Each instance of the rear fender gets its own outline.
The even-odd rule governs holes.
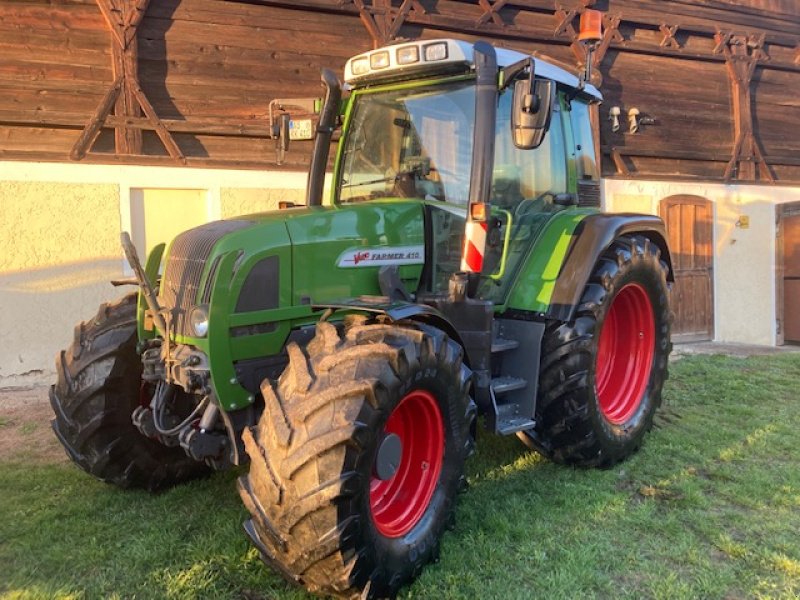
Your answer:
[[[639,234],[649,238],[659,249],[662,257],[668,268],[667,280],[674,282],[673,268],[664,223],[660,217],[649,215],[627,214],[594,214],[583,219],[575,231],[574,238],[555,285],[546,317],[566,322],[573,319],[582,293],[599,256],[608,249],[616,238],[623,235]]]

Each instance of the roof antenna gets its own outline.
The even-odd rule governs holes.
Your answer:
[[[586,57],[585,68],[579,79],[578,89],[583,90],[586,84],[591,81],[593,62],[593,55],[603,37],[602,28],[602,22],[603,16],[600,11],[590,9],[586,9],[581,15],[580,20],[580,31],[578,37],[578,41],[586,47]]]

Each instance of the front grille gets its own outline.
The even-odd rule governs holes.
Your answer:
[[[159,299],[162,307],[171,310],[172,331],[180,335],[192,336],[188,319],[188,311],[197,304],[200,282],[205,265],[216,242],[227,234],[251,226],[253,222],[245,220],[228,220],[210,223],[191,229],[178,235],[172,243],[166,265]]]

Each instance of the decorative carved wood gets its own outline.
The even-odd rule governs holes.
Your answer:
[[[680,49],[681,45],[675,37],[679,29],[679,25],[669,26],[665,24],[661,24],[659,27],[660,32],[664,35],[659,47]]]
[[[621,22],[621,16],[618,14],[603,14],[603,38],[594,54],[593,61],[593,66],[599,69],[608,49],[612,43],[620,44],[626,41],[618,29]]]
[[[340,0],[340,6],[352,3],[358,9],[360,19],[372,38],[375,49],[397,38],[399,31],[409,14],[413,11],[421,15],[426,14],[426,10],[419,0],[404,0],[399,8],[395,8],[390,0],[372,0],[369,4],[363,0]]]
[[[752,181],[764,179],[774,183],[774,178],[770,168],[766,162],[754,134],[751,85],[754,72],[759,62],[769,60],[768,56],[764,50],[764,35],[748,35],[719,32],[715,37],[717,44],[715,51],[724,54],[732,90],[734,131],[734,145],[732,155],[724,174],[724,179],[727,183],[733,179]]]
[[[577,9],[567,10],[557,4],[554,15],[556,22],[556,27],[554,31],[554,37],[565,36],[573,40],[577,41],[577,37],[578,33],[573,25],[576,18],[581,12]]]
[[[172,136],[160,119],[139,85],[138,78],[138,53],[137,28],[143,19],[150,0],[95,0],[109,28],[112,42],[112,62],[114,81],[92,117],[87,124],[70,152],[72,160],[82,160],[90,150],[99,132],[114,111],[115,121],[115,149],[117,154],[130,155],[142,153],[142,129],[153,129],[172,158],[184,164],[186,159]],[[142,128],[143,120],[149,125]],[[142,111],[146,118],[141,118]]]
[[[485,11],[476,21],[474,25],[479,26],[487,22],[491,19],[493,23],[499,26],[504,26],[505,24],[499,13],[500,10],[507,4],[508,0],[479,0],[479,5]]]

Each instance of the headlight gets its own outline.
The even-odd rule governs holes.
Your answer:
[[[208,310],[206,306],[196,306],[191,309],[189,315],[189,320],[192,331],[196,337],[204,337],[207,335],[209,326],[208,321]]]

